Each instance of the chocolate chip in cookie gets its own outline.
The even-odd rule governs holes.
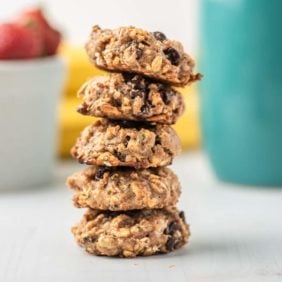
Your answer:
[[[138,60],[142,57],[143,53],[142,49],[138,48],[136,50],[136,59]]]
[[[86,115],[88,112],[87,107],[84,105],[82,105],[77,108],[77,112],[83,115]]]
[[[167,251],[171,252],[172,251],[176,248],[175,247],[177,240],[173,237],[169,237],[166,243],[166,245]]]
[[[132,80],[132,78],[136,75],[134,73],[124,72],[122,72],[122,74],[123,78],[126,83]]]
[[[141,108],[141,110],[142,114],[146,114],[144,115],[149,114],[149,106],[146,104],[144,104]]]
[[[104,174],[109,171],[111,170],[111,168],[106,166],[100,166],[97,170],[95,174],[91,177],[93,177],[92,179],[97,181],[103,178]]]
[[[174,222],[171,222],[165,230],[164,233],[167,234],[172,235],[174,231],[175,232],[177,230],[181,229],[180,228],[179,224],[177,222],[173,221]]]
[[[112,102],[111,102],[113,106],[118,108],[121,107],[122,104],[120,100],[114,99],[112,99]]]
[[[184,211],[180,211],[179,214],[180,218],[182,219],[185,224],[186,221],[185,215]]]
[[[132,89],[130,93],[131,98],[134,99],[139,96],[140,97],[142,98],[144,96],[144,92],[140,90],[136,89]]]
[[[119,160],[119,161],[124,162],[126,159],[126,154],[121,152],[115,151],[114,153]]]
[[[127,147],[130,140],[130,136],[127,136],[125,137],[124,146]]]
[[[158,40],[162,42],[167,39],[166,38],[166,37],[164,33],[157,31],[155,32],[153,32],[154,37]]]
[[[180,62],[180,56],[178,52],[174,48],[170,47],[168,48],[163,51],[166,57],[171,63],[173,65],[178,66]]]

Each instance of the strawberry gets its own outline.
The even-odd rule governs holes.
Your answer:
[[[45,52],[44,50],[45,50],[44,34],[41,24],[40,24],[35,20],[31,18],[27,19],[23,19],[20,21],[15,21],[19,24],[27,28],[32,32],[35,39],[37,40],[40,47],[37,54],[37,57],[43,56]]]
[[[0,59],[22,59],[33,58],[37,56],[41,47],[40,43],[29,28],[22,26],[16,23],[4,23],[0,25]]]
[[[46,55],[51,55],[55,54],[58,48],[59,44],[61,40],[61,34],[56,30],[52,28],[45,30],[45,49]]]
[[[54,55],[56,52],[61,39],[61,34],[56,30],[52,27],[49,24],[40,9],[32,9],[24,12],[20,15],[18,20],[21,24],[28,25],[29,27],[34,29],[39,34],[42,36],[43,44],[43,55]]]

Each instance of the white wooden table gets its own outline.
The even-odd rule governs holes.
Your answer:
[[[64,187],[63,181],[66,176],[80,167],[72,163],[59,166],[57,181],[53,186],[28,191],[0,192],[0,282],[64,281],[75,282],[80,281],[84,282],[93,281],[97,282],[120,281],[126,282],[139,281],[153,282],[160,281],[188,282],[255,281],[282,281],[282,189],[266,189],[231,185],[217,182],[212,175],[205,157],[201,152],[184,155],[175,160],[173,167],[182,182],[183,192],[179,206],[185,210],[187,219],[191,224],[192,236],[188,246],[171,254],[135,259],[122,259],[90,256],[75,244],[68,228],[81,218],[83,211],[73,207],[71,203],[71,192]]]

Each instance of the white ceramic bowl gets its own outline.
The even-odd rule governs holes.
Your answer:
[[[31,187],[42,185],[49,182],[52,178],[55,160],[55,151],[57,131],[57,108],[64,78],[65,71],[64,62],[57,56],[48,58],[17,61],[0,61],[0,189]]]

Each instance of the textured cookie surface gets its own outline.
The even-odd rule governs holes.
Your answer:
[[[180,152],[180,141],[174,129],[167,125],[155,125],[142,123],[123,121],[116,122],[107,120],[99,120],[96,123],[85,128],[82,132],[71,152],[74,158],[78,159],[82,163],[90,165],[117,166],[129,166],[137,168],[143,168],[164,166],[170,164],[174,156]]]
[[[201,74],[193,74],[194,62],[189,55],[184,52],[183,47],[179,42],[167,39],[163,33],[159,32],[149,32],[132,26],[126,27],[121,27],[113,30],[107,29],[102,29],[98,26],[94,26],[89,39],[86,45],[86,50],[92,62],[99,67],[107,70],[135,72],[168,82],[175,85],[183,86],[201,78]]]
[[[184,103],[181,94],[166,84],[159,83],[139,75],[126,73],[122,74],[118,73],[111,73],[110,75],[101,77],[96,77],[88,81],[83,85],[77,95],[82,98],[82,102],[77,111],[83,114],[112,119],[119,119],[154,122],[165,124],[171,124],[175,123],[177,118],[184,112]]]
[[[170,252],[181,247],[188,241],[189,234],[189,228],[185,221],[183,212],[179,212],[174,208],[167,209],[134,211],[126,212],[117,212],[90,210],[87,211],[82,221],[72,228],[72,231],[78,244],[84,248],[87,252],[98,255],[126,257],[145,256]]]
[[[139,170],[126,167],[103,167],[91,166],[80,172],[74,174],[68,178],[67,185],[76,192],[72,200],[77,207],[86,207],[94,209],[115,211],[141,209],[152,209],[161,208],[169,206],[173,206],[177,203],[180,193],[180,184],[175,174],[168,168],[154,168]]]

